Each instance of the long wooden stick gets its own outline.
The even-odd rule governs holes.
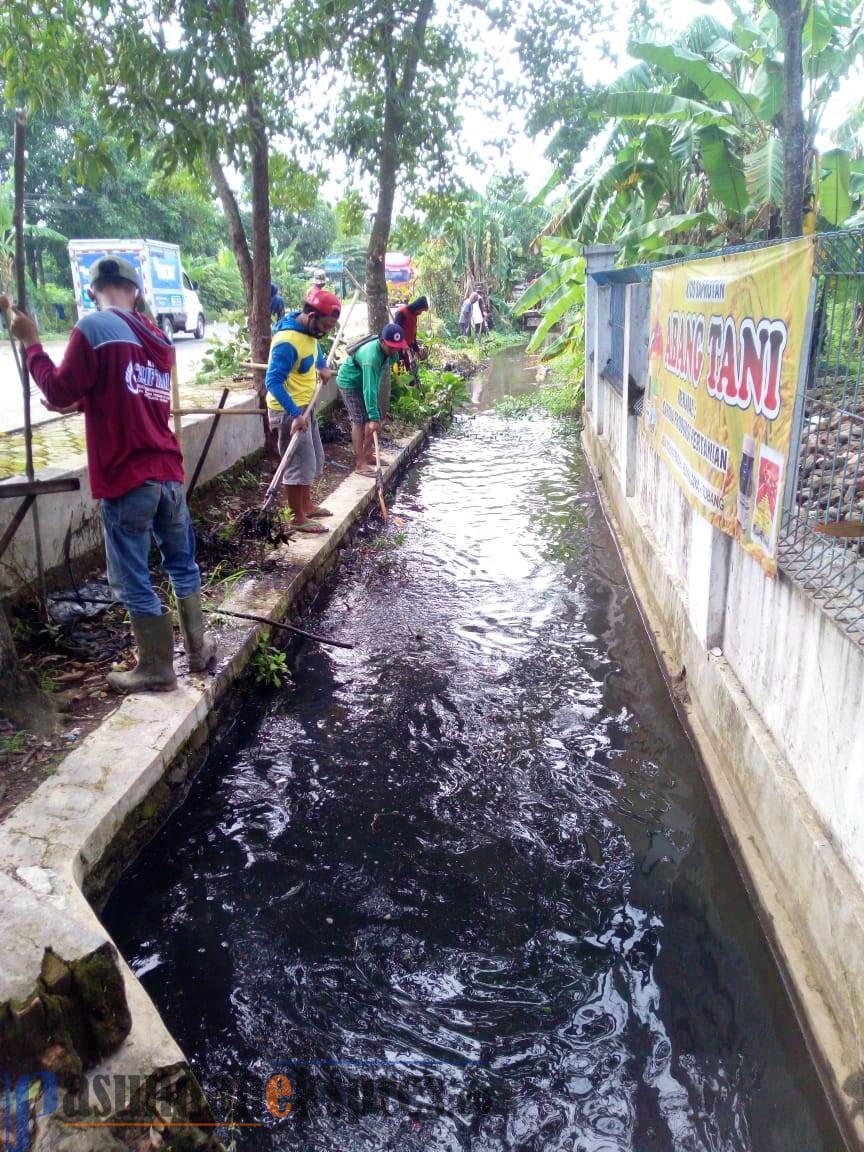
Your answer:
[[[829,537],[843,539],[856,539],[864,537],[864,521],[842,520],[816,524],[813,529],[815,533]]]
[[[3,315],[21,385],[24,414],[25,474],[27,478],[26,485],[30,493],[19,508],[0,540],[0,557],[4,554],[27,513],[32,508],[35,560],[42,608],[47,604],[47,594],[38,507],[35,497],[38,493],[33,460],[30,382],[23,345],[20,353],[11,331],[13,315],[11,308],[5,308]]]
[[[14,514],[0,540],[0,557],[2,557],[10,544],[16,533],[31,507],[35,505],[36,497],[32,494],[28,494],[25,498]]]
[[[58,478],[50,480],[38,481],[39,480],[8,482],[0,483],[0,499],[22,497],[28,495],[42,495],[80,490],[80,480],[76,478]]]
[[[174,433],[182,455],[183,448],[182,422],[179,387],[179,378],[177,362],[176,347],[172,347],[171,382],[171,388],[172,408],[174,416]]]
[[[387,522],[389,515],[384,495],[384,485],[383,474],[381,466],[379,445],[377,431],[372,432],[376,461],[376,472],[375,477],[379,504],[383,520]]]
[[[341,641],[309,632],[292,625],[281,622],[272,621],[265,617],[253,614],[235,612],[217,608],[211,608],[204,606],[204,610],[211,613],[254,622],[270,627],[288,631],[323,644],[350,650],[355,647],[352,643]]]
[[[206,439],[187,490],[187,500],[191,499],[195,489],[218,427],[223,410],[230,394],[228,388],[224,388]]]
[[[261,409],[227,409],[204,407],[206,408],[186,408],[172,409],[171,413],[176,416],[203,415],[238,416],[254,415],[260,418],[261,414]]]

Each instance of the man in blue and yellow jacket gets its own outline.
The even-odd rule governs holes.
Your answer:
[[[310,487],[323,470],[324,454],[315,414],[308,418],[306,410],[315,393],[318,375],[326,382],[332,375],[318,344],[318,338],[329,333],[337,324],[341,309],[339,298],[325,290],[314,288],[308,293],[302,310],[286,314],[274,327],[265,383],[270,426],[278,430],[278,449],[281,457],[296,432],[300,440],[283,478],[293,516],[293,527],[308,534],[328,531],[312,517],[331,515],[327,509],[313,507]]]

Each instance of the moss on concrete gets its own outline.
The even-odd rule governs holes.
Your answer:
[[[106,943],[95,951],[68,964],[51,949],[46,949],[33,993],[25,999],[0,1005],[0,1068],[14,1078],[42,1069],[53,1072],[62,1086],[72,1089],[78,1086],[83,1071],[118,1048],[131,1029],[131,1018],[126,999],[125,988],[113,945]]]

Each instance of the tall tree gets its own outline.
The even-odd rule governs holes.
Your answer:
[[[376,204],[366,256],[366,284],[369,329],[377,332],[388,319],[385,259],[398,185],[409,186],[421,177],[431,179],[447,171],[452,157],[452,146],[460,120],[457,110],[458,91],[469,57],[457,23],[458,13],[441,12],[433,22],[434,0],[380,0],[371,11],[365,10],[343,41],[342,58],[348,80],[341,94],[332,139],[333,146],[357,163],[376,183]]]
[[[321,45],[315,40],[315,21],[303,26],[289,0],[127,0],[112,20],[94,23],[94,35],[104,50],[105,76],[101,90],[101,109],[110,126],[127,141],[133,155],[152,141],[156,162],[169,172],[181,164],[205,167],[221,202],[247,301],[253,360],[266,362],[270,338],[270,146],[275,134],[293,132],[290,105]],[[248,232],[228,173],[234,168],[248,181],[251,201],[251,236]],[[263,371],[257,380],[263,399]]]
[[[783,210],[783,236],[799,236],[803,230],[805,178],[805,116],[803,106],[803,77],[802,34],[812,1],[810,0],[768,0],[769,7],[776,13],[782,34],[783,56],[783,103],[782,107],[784,175]]]

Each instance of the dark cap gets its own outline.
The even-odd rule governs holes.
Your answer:
[[[137,271],[130,261],[120,257],[105,255],[97,259],[90,267],[90,285],[95,285],[97,281],[108,278],[126,280],[140,290],[141,286]]]
[[[382,328],[379,339],[381,343],[394,350],[399,351],[407,349],[408,345],[402,329],[396,324],[392,323],[388,323]]]

